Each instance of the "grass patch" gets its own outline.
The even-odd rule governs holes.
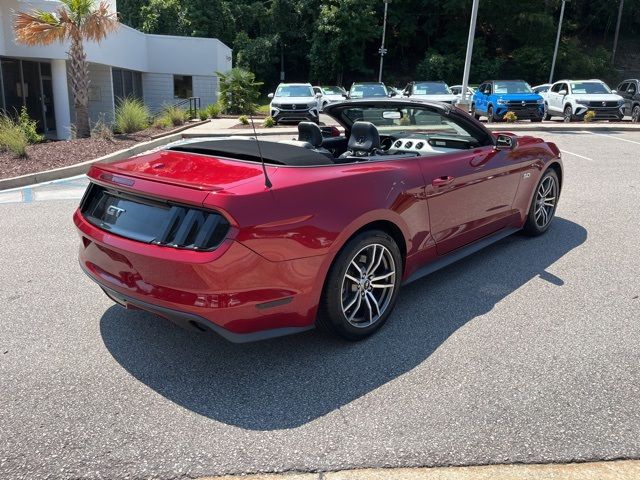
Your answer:
[[[165,122],[169,124],[169,126],[180,126],[189,120],[189,115],[187,111],[178,107],[174,106],[169,106],[164,109],[162,116],[165,118]]]
[[[36,121],[29,118],[24,107],[21,112],[15,120],[10,116],[5,113],[0,114],[0,151],[8,151],[19,157],[26,157],[26,147],[31,143],[38,143],[44,138],[36,132]]]
[[[115,127],[118,132],[123,133],[134,133],[146,129],[149,125],[149,119],[150,115],[149,110],[143,103],[141,100],[134,98],[125,98],[117,105],[115,113]]]

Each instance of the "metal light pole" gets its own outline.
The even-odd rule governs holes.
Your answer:
[[[549,79],[549,83],[553,83],[553,78],[555,66],[561,33],[561,30],[563,19],[565,7],[565,3],[570,0],[562,0],[561,10],[560,15],[558,28],[556,41],[554,51]]]
[[[468,82],[470,71],[470,65],[472,57],[473,46],[475,34],[477,16],[479,4],[479,0],[473,0],[471,17],[465,61],[462,86],[462,95],[460,100],[458,103],[458,107],[468,112],[469,103],[467,98]]]
[[[382,41],[381,46],[379,50],[380,56],[380,60],[379,73],[378,82],[382,82],[383,58],[387,51],[384,46],[385,42],[386,29],[387,15],[388,4],[389,4],[391,0],[384,0],[384,13],[383,26]]]
[[[619,9],[616,27],[613,46],[611,60],[611,65],[615,64],[614,63],[616,52],[618,40],[622,14],[623,10],[624,0],[620,0]]]

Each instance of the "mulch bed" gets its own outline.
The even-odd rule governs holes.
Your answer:
[[[160,134],[168,134],[172,131],[151,128],[134,134],[122,135],[114,135],[112,139],[91,138],[62,141],[50,141],[28,146],[26,158],[18,158],[9,152],[0,152],[0,178],[9,178],[71,165],[94,159],[132,146],[136,144],[157,138]]]

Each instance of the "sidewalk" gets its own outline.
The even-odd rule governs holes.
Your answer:
[[[349,470],[334,472],[302,474],[290,473],[255,475],[208,477],[198,480],[385,480],[636,480],[640,478],[640,460],[621,460],[615,461],[561,464],[537,464],[527,465],[523,464],[462,467],[367,469]]]

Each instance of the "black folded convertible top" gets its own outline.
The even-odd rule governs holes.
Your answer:
[[[169,147],[168,150],[194,153],[260,162],[260,156],[256,139],[238,138],[222,138],[220,139],[210,139],[180,144]],[[260,150],[265,163],[295,166],[329,165],[333,163],[327,156],[310,149],[295,145],[270,141],[260,140]]]

